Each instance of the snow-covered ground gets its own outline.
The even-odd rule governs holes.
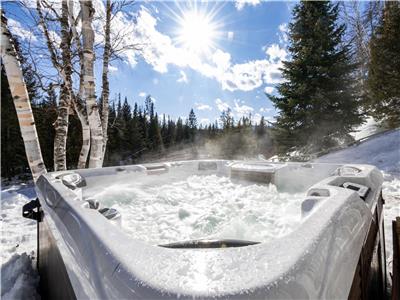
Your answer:
[[[0,215],[1,225],[1,242],[0,247],[1,269],[1,299],[41,299],[37,292],[39,278],[34,261],[37,245],[36,222],[22,217],[22,206],[26,203],[35,198],[35,192],[32,184],[27,185],[23,184],[15,184],[8,186],[2,186],[1,197],[1,211]]]
[[[400,129],[399,129],[375,137],[360,144],[352,147],[328,154],[315,160],[317,162],[327,162],[371,164],[377,166],[383,173],[384,177],[383,190],[383,197],[385,201],[384,210],[385,231],[386,245],[386,255],[388,271],[392,272],[393,253],[392,230],[392,221],[396,216],[400,216]],[[388,278],[390,282],[390,276]]]
[[[232,182],[230,178],[213,175],[207,176],[191,176],[184,180],[159,186],[151,186],[139,187],[134,184],[114,184],[98,192],[93,198],[98,200],[101,205],[114,208],[123,213],[122,224],[122,229],[136,239],[144,240],[156,245],[161,244],[201,238],[216,238],[237,239],[257,241],[267,241],[275,237],[286,235],[301,222],[301,203],[304,198],[304,193],[291,194],[285,193],[278,193],[274,185],[246,185]]]
[[[356,140],[359,140],[367,137],[380,131],[385,130],[379,126],[381,125],[371,117],[369,117],[364,121],[366,122],[354,130],[355,131],[349,134]]]

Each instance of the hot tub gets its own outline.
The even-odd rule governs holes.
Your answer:
[[[37,188],[42,214],[39,224],[39,253],[38,262],[43,295],[51,298],[110,299],[206,298],[286,299],[348,298],[361,296],[374,290],[381,291],[385,284],[381,189],[382,175],[375,167],[367,165],[276,163],[251,161],[201,160],[47,173],[38,179]]]

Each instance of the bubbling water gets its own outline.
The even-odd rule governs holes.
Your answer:
[[[205,238],[238,239],[262,242],[281,237],[292,231],[301,221],[301,203],[304,198],[304,193],[291,194],[278,192],[273,184],[266,185],[254,184],[240,184],[232,182],[230,178],[213,175],[205,176],[192,175],[185,180],[173,182],[169,184],[140,187],[129,184],[114,184],[93,196],[103,205],[115,208],[122,213],[122,229],[134,238],[156,245],[188,240]]]

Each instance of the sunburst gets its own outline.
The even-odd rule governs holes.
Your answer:
[[[221,29],[223,25],[222,20],[217,20],[217,14],[221,8],[221,6],[215,5],[211,8],[206,4],[202,3],[201,7],[199,7],[197,2],[178,2],[177,6],[177,10],[170,10],[173,15],[173,18],[177,24],[174,40],[177,45],[197,54],[207,54],[216,49],[218,41],[221,37]]]

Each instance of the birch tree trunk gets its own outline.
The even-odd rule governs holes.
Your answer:
[[[73,105],[75,111],[80,121],[82,129],[82,146],[79,157],[78,162],[78,168],[81,169],[86,168],[87,159],[89,154],[90,148],[90,129],[87,116],[84,105],[82,104],[83,92],[84,91],[83,86],[83,51],[81,41],[78,34],[75,21],[73,15],[74,0],[69,0],[68,4],[69,10],[69,18],[71,27],[72,37],[76,44],[78,51],[80,67],[79,84],[79,89],[77,97],[72,97]]]
[[[108,140],[108,126],[109,104],[109,85],[108,76],[109,68],[108,70],[111,50],[110,32],[111,18],[111,12],[112,8],[111,4],[111,0],[106,0],[106,22],[104,27],[105,35],[105,41],[103,57],[102,83],[102,120],[103,142],[103,161],[104,157]]]
[[[13,43],[11,34],[8,29],[6,16],[1,15],[1,57],[7,76],[11,93],[12,94],[22,137],[24,142],[25,150],[29,165],[34,181],[36,181],[39,177],[41,175],[46,173],[46,168],[42,156],[39,142],[34,119],[28,94],[21,69]]]
[[[99,114],[99,109],[96,101],[95,92],[94,63],[94,51],[93,47],[94,41],[94,32],[92,26],[92,22],[94,13],[94,9],[91,0],[80,0],[82,15],[82,29],[83,51],[83,77],[84,95],[91,135],[91,144],[89,164],[89,168],[95,168],[102,167],[103,161],[103,139],[102,126]]]
[[[60,20],[61,30],[61,39],[62,67],[62,71],[64,79],[61,89],[58,110],[58,116],[55,125],[55,130],[56,132],[54,144],[54,167],[55,171],[65,170],[67,169],[66,160],[66,152],[69,118],[69,111],[71,104],[71,92],[72,80],[71,75],[72,71],[71,56],[71,39],[68,16],[68,6],[66,1],[62,1],[62,10],[61,8],[62,15]]]
[[[90,129],[87,115],[85,109],[82,104],[80,99],[73,99],[73,103],[74,109],[81,123],[82,129],[82,146],[78,162],[78,169],[81,169],[86,168],[86,164],[90,148]]]
[[[60,91],[59,102],[57,109],[57,119],[54,125],[55,127],[54,150],[54,171],[66,170],[66,145],[68,132],[69,116],[69,112],[71,101],[71,97],[72,77],[71,79],[72,68],[70,51],[71,41],[71,37],[69,32],[68,13],[68,6],[66,1],[62,1],[62,14],[60,18],[61,32],[61,40],[62,64],[58,61],[55,48],[50,37],[49,31],[42,12],[41,1],[36,0],[39,23],[43,30],[46,40],[47,47],[50,53],[51,60],[54,67],[60,74],[63,80]]]

